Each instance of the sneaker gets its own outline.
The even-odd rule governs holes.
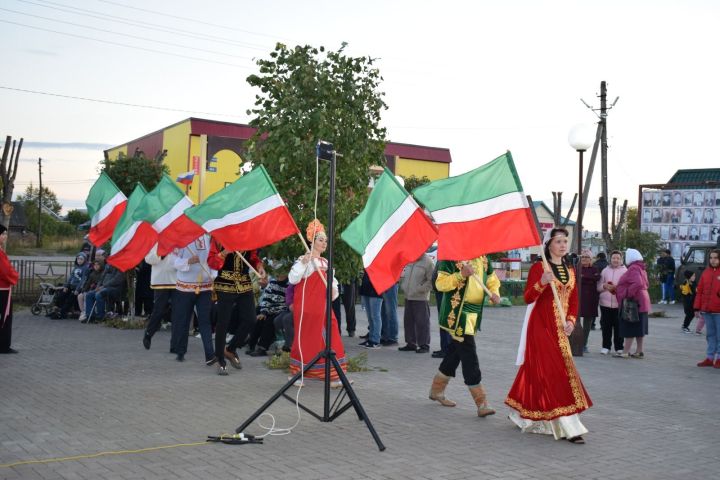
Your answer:
[[[363,346],[364,348],[371,349],[380,349],[381,347],[381,345],[377,343],[371,342],[369,340],[360,345]]]
[[[207,366],[211,366],[218,362],[218,361],[217,357],[214,356],[210,359],[206,360],[206,362],[205,362]]]
[[[673,300],[669,302],[670,305],[674,305],[676,302],[677,301]]]
[[[419,347],[418,347],[416,351],[416,353],[421,353],[419,354],[425,353],[429,353],[429,346],[427,345],[423,345]]]
[[[84,313],[82,313],[78,318],[79,321],[82,322],[86,320],[87,318],[86,314]]]
[[[222,365],[218,364],[218,375],[223,376],[227,376],[229,373],[226,365]]]
[[[695,334],[698,335],[702,335],[702,331],[696,331]]]
[[[691,332],[689,328],[687,327],[682,327],[682,332],[687,334],[691,334]]]
[[[662,300],[658,302],[658,305],[666,304],[667,302],[664,300]]]
[[[609,349],[605,348],[602,348],[600,352],[603,355],[608,355],[609,353]]]
[[[359,336],[360,339],[365,339],[366,341],[369,337],[369,334],[367,334]]]
[[[395,340],[381,340],[380,343],[380,345],[385,346],[397,346],[398,344],[399,343]]]
[[[714,361],[708,358],[705,358],[704,360],[698,363],[697,364],[698,367],[709,367],[714,366]]]
[[[417,347],[409,344],[406,345],[397,349],[400,351],[408,352],[412,351],[416,351],[417,349]]]
[[[615,357],[621,357],[623,356],[623,352],[622,350],[618,350],[618,351],[613,352],[612,356]]]
[[[445,352],[441,351],[443,350],[439,350],[437,351],[433,351],[431,355],[432,358],[445,358]]]

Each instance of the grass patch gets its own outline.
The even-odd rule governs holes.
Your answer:
[[[347,372],[352,373],[372,371],[376,371],[387,372],[387,369],[379,367],[372,367],[368,366],[368,356],[366,352],[363,352],[355,357],[348,357],[347,364]],[[279,354],[272,355],[264,362],[268,369],[277,370],[289,371],[290,359],[289,353],[284,351]]]
[[[116,318],[107,319],[102,322],[103,325],[107,327],[119,329],[125,329],[136,330],[145,328],[145,319],[140,318],[136,319],[130,319],[126,317],[114,317]]]

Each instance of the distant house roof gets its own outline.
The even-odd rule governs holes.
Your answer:
[[[543,201],[533,201],[533,208],[537,210],[540,206],[541,207],[545,208],[551,215],[553,214],[553,210],[548,207]],[[575,226],[576,224],[574,221],[570,220],[565,217],[561,216],[561,218],[560,216],[561,222],[565,223],[567,220],[567,225],[571,226]]]
[[[720,184],[720,168],[713,168],[709,169],[685,169],[677,170],[668,182],[668,185],[677,184],[716,184],[714,185]],[[697,189],[703,187],[698,185]]]
[[[13,230],[24,230],[27,226],[27,217],[25,211],[23,202],[11,202],[14,208],[11,215],[9,227]]]

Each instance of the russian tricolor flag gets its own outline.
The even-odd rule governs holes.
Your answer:
[[[195,173],[194,171],[189,171],[179,175],[176,180],[176,182],[186,185],[190,185],[192,184]]]

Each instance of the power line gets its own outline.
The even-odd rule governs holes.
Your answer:
[[[269,48],[263,45],[237,41],[229,38],[205,34],[192,33],[174,28],[130,18],[107,14],[91,10],[83,9],[67,5],[46,0],[39,0],[44,3],[39,3],[27,0],[16,0],[16,1],[49,9],[60,11],[71,14],[85,16],[102,20],[119,23],[136,27],[143,26],[168,33],[191,38],[239,46],[262,51],[267,51]]]
[[[130,9],[160,15],[166,17],[178,19],[194,23],[195,24],[201,24],[238,32],[247,33],[253,35],[265,37],[273,39],[278,37],[275,36],[228,26],[199,20],[192,18],[185,17],[174,15],[168,13],[126,5],[121,3],[108,0],[97,0],[97,1]]]
[[[219,55],[246,60],[253,60],[252,58],[239,56],[222,52],[204,49],[150,38],[146,37],[138,36],[90,26],[46,17],[0,7],[0,10],[31,17],[78,27],[110,34],[120,35],[124,37],[137,39],[181,48]]]
[[[1,19],[0,22],[19,26],[23,27],[77,38],[133,49],[154,53],[170,56],[194,60],[203,62],[224,65],[244,69],[251,69],[251,67],[242,65],[196,57],[173,53],[169,52],[131,45],[79,35],[25,24]]]
[[[123,102],[108,100],[74,96],[42,91],[16,88],[0,85],[0,89],[55,97],[93,102],[132,107],[185,113],[220,116],[241,118],[241,115],[236,115],[224,113],[198,111],[148,105],[136,104]]]

